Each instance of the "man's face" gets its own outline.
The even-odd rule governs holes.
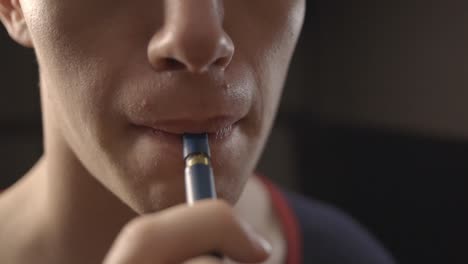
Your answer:
[[[184,201],[184,164],[182,158],[181,132],[209,132],[216,186],[219,196],[233,203],[237,200],[247,179],[253,171],[270,130],[280,97],[288,66],[302,24],[305,0],[42,0],[20,0],[21,5],[40,67],[41,88],[46,130],[53,130],[58,138],[62,137],[65,143],[93,176],[135,210],[142,213],[159,209]]]

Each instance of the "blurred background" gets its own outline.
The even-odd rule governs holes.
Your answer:
[[[400,263],[468,263],[466,254],[468,218],[466,214],[468,195],[465,189],[465,178],[468,173],[468,26],[466,17],[468,2],[447,0],[431,1],[404,0],[386,1],[354,0],[307,0],[308,11],[303,34],[292,64],[281,107],[272,134],[258,170],[286,188],[300,192],[309,197],[335,205],[354,217],[374,234],[393,254]],[[37,72],[33,52],[22,48],[12,42],[3,28],[0,32],[0,75],[1,79],[0,116],[0,189],[5,188],[26,172],[41,154],[41,127]]]

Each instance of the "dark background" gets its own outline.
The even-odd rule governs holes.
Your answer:
[[[308,12],[303,33],[293,62],[275,127],[264,155],[259,165],[259,170],[287,188],[301,192],[307,196],[333,204],[350,214],[371,231],[393,254],[400,263],[468,263],[465,252],[467,229],[465,178],[468,173],[468,23],[466,16],[468,5],[460,1],[432,1],[308,0]],[[0,32],[0,75],[1,79],[0,120],[0,188],[5,188],[28,170],[42,152],[38,83],[33,51],[20,47],[9,40],[3,28]]]

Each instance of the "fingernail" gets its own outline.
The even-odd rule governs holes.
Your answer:
[[[268,255],[271,253],[272,249],[272,247],[270,243],[265,239],[259,235],[255,233],[250,233],[250,234],[252,241],[257,249],[263,252],[267,255]]]
[[[253,229],[251,225],[244,221],[240,221],[243,227],[248,235],[250,240],[258,251],[260,251],[267,255],[269,255],[272,250],[272,246],[271,245],[266,239],[261,236]]]

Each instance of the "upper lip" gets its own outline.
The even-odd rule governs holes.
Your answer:
[[[154,130],[173,134],[196,133],[217,133],[225,129],[229,129],[240,119],[232,116],[217,116],[200,120],[186,119],[180,119],[159,121],[152,123],[142,124],[145,126]]]
[[[253,104],[254,92],[251,86],[228,80],[224,72],[210,71],[203,74],[195,75],[182,72],[176,72],[170,75],[164,74],[147,79],[141,77],[140,82],[130,84],[127,89],[123,89],[116,104],[118,108],[124,107],[122,111],[131,125],[145,127],[174,134],[193,133],[214,133],[222,131],[248,115]]]

